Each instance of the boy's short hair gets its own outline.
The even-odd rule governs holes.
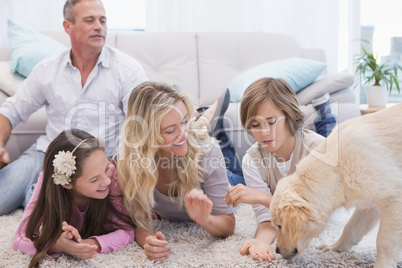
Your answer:
[[[250,134],[249,126],[257,114],[257,113],[260,108],[266,101],[270,100],[277,108],[283,112],[286,118],[286,124],[291,134],[294,135],[297,130],[302,127],[304,115],[301,110],[294,91],[288,83],[284,79],[266,78],[262,78],[252,83],[245,91],[240,106],[240,117],[243,128]]]

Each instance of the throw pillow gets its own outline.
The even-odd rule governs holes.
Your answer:
[[[25,78],[17,73],[12,73],[10,69],[10,61],[0,61],[0,91],[4,92],[7,96],[12,96],[16,91],[22,84]]]
[[[310,104],[312,100],[320,97],[327,93],[331,94],[340,90],[348,88],[354,84],[354,75],[344,72],[337,73],[326,75],[321,76],[314,81],[314,83],[307,87],[301,92],[297,96],[300,105],[305,105]]]
[[[247,87],[255,81],[261,78],[268,77],[284,79],[293,89],[297,93],[313,82],[321,73],[326,68],[326,64],[321,62],[302,58],[289,58],[287,59],[273,61],[261,64],[247,70],[238,76],[229,84],[228,89],[230,90],[231,102],[240,102]]]
[[[45,59],[58,54],[68,49],[67,47],[47,36],[39,33],[31,27],[18,24],[8,19],[8,40],[11,51],[11,70],[20,74],[26,77],[28,76],[36,64]]]

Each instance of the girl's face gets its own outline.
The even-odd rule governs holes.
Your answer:
[[[257,111],[256,115],[249,124],[249,128],[252,135],[265,151],[270,152],[275,154],[276,158],[280,157],[289,158],[293,150],[293,144],[294,136],[290,133],[286,124],[286,118],[283,112],[276,107],[270,100],[265,101]]]
[[[106,198],[109,193],[109,186],[111,182],[111,171],[109,168],[109,162],[106,155],[104,151],[100,150],[94,150],[90,155],[83,163],[83,171],[81,176],[77,179],[72,187],[72,192],[74,199],[77,203],[81,202],[85,200],[89,201],[90,198],[98,199],[102,199]]]
[[[172,154],[178,156],[183,156],[187,154],[187,144],[188,126],[189,116],[185,104],[181,101],[177,101],[172,110],[169,111],[162,119],[160,127],[160,131],[164,141],[162,148],[160,150],[160,156],[171,156]]]

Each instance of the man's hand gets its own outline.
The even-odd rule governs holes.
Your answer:
[[[5,148],[4,147],[0,147],[0,165],[2,164],[6,164],[10,162],[9,154]]]

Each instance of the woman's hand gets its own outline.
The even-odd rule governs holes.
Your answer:
[[[191,219],[203,227],[206,231],[212,235],[223,237],[226,237],[233,234],[235,226],[235,219],[233,213],[229,214],[215,215],[211,215],[213,204],[206,194],[201,190],[193,188],[185,197],[185,206],[187,213]]]
[[[237,185],[230,188],[227,193],[224,199],[228,205],[231,205],[236,206],[240,203],[253,204],[261,204],[266,206],[269,207],[270,202],[272,198],[272,196],[264,192],[253,189],[242,184],[237,184]]]
[[[170,247],[164,236],[161,232],[158,232],[154,235],[150,235],[145,238],[145,243],[143,246],[145,253],[149,260],[158,261],[163,261],[167,259],[170,252]]]
[[[89,259],[94,257],[97,253],[98,249],[98,245],[93,245],[83,242],[79,233],[77,229],[63,221],[62,226],[63,231],[58,239],[55,244],[51,247],[49,251],[50,253],[55,252],[62,252],[81,259]]]
[[[243,245],[240,250],[240,254],[243,255],[248,251],[252,258],[255,259],[261,259],[266,260],[269,262],[273,262],[271,261],[275,259],[275,257],[269,244],[266,242],[262,240],[256,239],[252,239],[245,241]]]
[[[203,191],[195,188],[185,195],[185,207],[188,214],[191,219],[202,226],[205,226],[211,213],[213,204],[212,202]]]

